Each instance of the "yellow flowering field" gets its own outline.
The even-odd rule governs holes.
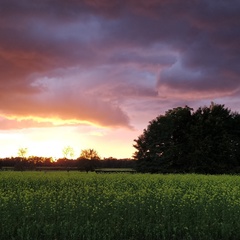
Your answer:
[[[89,240],[132,240],[191,239],[240,239],[240,177],[224,175],[220,176],[210,176],[190,174],[185,175],[123,174],[103,174],[72,172],[2,172],[0,174],[0,239],[33,240],[39,239],[60,240],[64,239]]]

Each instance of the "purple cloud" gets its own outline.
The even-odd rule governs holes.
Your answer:
[[[0,4],[0,34],[0,112],[2,116],[11,116],[41,118],[52,116],[64,120],[69,119],[75,119],[81,122],[87,121],[105,126],[130,126],[132,117],[140,109],[157,109],[161,101],[164,107],[168,106],[163,100],[173,104],[192,101],[211,100],[223,98],[229,102],[229,97],[238,98],[240,85],[240,72],[239,68],[240,56],[240,30],[239,1],[214,1],[201,0],[180,2],[176,0],[151,0],[147,1],[141,0],[93,0],[72,1],[61,0],[57,2],[44,0],[37,3],[33,1],[2,0]],[[126,111],[131,104],[131,111]]]

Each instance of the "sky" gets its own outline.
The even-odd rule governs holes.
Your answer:
[[[213,102],[224,105],[234,111],[240,112],[240,0],[213,0],[96,0],[0,0],[0,157],[17,156],[19,148],[27,148],[29,155],[42,156],[63,157],[62,151],[65,146],[72,146],[77,158],[83,149],[94,148],[101,157],[131,158],[135,150],[133,146],[134,142],[147,126],[151,120],[170,109],[187,105],[195,109],[201,106],[208,106]]]

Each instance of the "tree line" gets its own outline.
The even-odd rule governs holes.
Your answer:
[[[85,171],[90,172],[88,171],[93,171],[97,168],[135,168],[135,160],[129,159],[117,159],[112,157],[101,159],[96,150],[92,149],[82,149],[80,156],[76,159],[72,159],[73,154],[73,150],[69,145],[63,149],[63,153],[64,157],[54,160],[50,157],[42,157],[34,156],[26,157],[27,148],[20,148],[18,152],[18,157],[4,158],[0,159],[0,169],[5,170],[9,169],[18,171],[29,170],[69,170],[67,171],[74,170]]]
[[[27,158],[18,157],[4,158],[0,159],[0,169],[5,170],[13,170],[17,171],[32,170],[44,171],[51,170],[63,170],[72,171],[70,170],[87,171],[85,172],[93,171],[98,168],[135,168],[136,161],[131,159],[116,159],[111,157],[102,159],[88,159],[80,157],[76,159],[60,158],[55,161],[51,158],[40,157],[36,156],[32,156]]]

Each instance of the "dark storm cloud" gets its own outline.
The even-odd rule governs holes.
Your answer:
[[[122,125],[129,126],[129,119],[127,115],[122,109],[118,100],[141,98],[155,98],[158,105],[158,98],[199,99],[203,98],[210,99],[214,97],[234,96],[239,94],[240,80],[239,64],[240,60],[240,4],[238,0],[233,1],[213,0],[188,0],[184,1],[170,0],[61,0],[57,1],[51,0],[34,1],[26,0],[1,0],[0,5],[0,98],[1,102],[0,111],[3,115],[17,115],[27,116],[32,114],[36,117],[47,116],[52,112],[56,116],[63,119],[70,118],[97,123],[104,125]],[[58,84],[61,79],[71,82],[76,82],[68,89],[79,92],[72,94],[71,100],[66,98],[69,108],[64,105],[61,97],[65,89],[65,85]],[[42,78],[51,78],[51,87],[43,83]],[[73,71],[80,72],[74,80],[68,81],[69,76],[74,75]],[[13,98],[18,101],[16,109]],[[67,72],[69,75],[60,74]],[[92,83],[88,85],[85,81]],[[91,97],[86,93],[91,93]],[[51,99],[52,104],[48,104]],[[45,97],[46,101],[41,100]]]

